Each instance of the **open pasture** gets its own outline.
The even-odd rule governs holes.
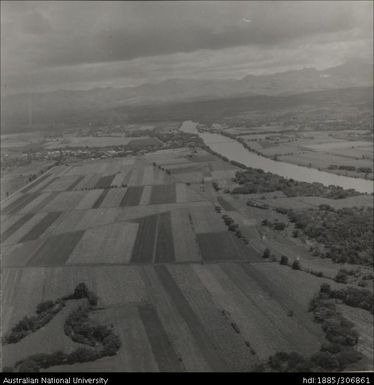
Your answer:
[[[116,188],[114,189],[109,189],[103,201],[100,205],[100,208],[104,208],[119,207],[119,205],[122,200],[122,199],[126,193],[127,189],[125,188]]]
[[[51,266],[56,265],[60,265],[65,263],[69,257],[72,251],[78,243],[82,237],[85,231],[77,231],[75,232],[67,232],[62,234],[54,235],[46,239],[46,240],[37,251],[31,258],[28,262],[28,266],[41,266],[46,265]]]
[[[225,211],[235,211],[235,209],[229,201],[220,196],[218,196],[217,199],[218,202],[222,207]]]
[[[130,260],[133,247],[138,228],[138,224],[122,222],[109,225],[101,226],[86,230],[82,238],[72,252],[67,262],[69,264],[117,264],[126,263]]]
[[[213,207],[211,204],[210,206],[200,207],[191,207],[190,212],[194,230],[196,234],[204,233],[221,232],[226,231],[226,227],[220,215],[214,211]]]
[[[4,239],[2,239],[2,244],[7,245],[15,244],[21,242],[22,240],[33,228],[35,226],[45,218],[47,214],[43,213],[38,213],[36,214],[27,214],[18,221],[10,228],[6,232]]]
[[[159,214],[158,218],[157,229],[156,250],[154,259],[156,263],[161,263],[174,262],[175,260],[173,237],[171,222],[170,211],[165,213]]]
[[[58,194],[53,200],[43,207],[42,211],[64,211],[73,209],[76,207],[86,194],[86,192],[82,191],[63,191]]]
[[[171,226],[173,234],[175,259],[178,262],[197,261],[201,261],[200,251],[197,243],[196,236],[192,228],[192,224],[188,208],[179,208],[181,209],[171,210]]]
[[[61,212],[49,212],[24,235],[18,242],[21,243],[30,241],[38,239],[61,215]],[[39,214],[35,214],[36,217]]]
[[[43,188],[43,191],[67,191],[70,187],[74,188],[74,187],[78,181],[78,183],[82,180],[82,176],[76,175],[64,175],[59,177]]]
[[[202,233],[196,235],[203,260],[207,262],[237,260],[245,260],[253,262],[260,262],[261,260],[260,256],[254,249],[249,246],[246,246],[230,232],[219,232],[217,233]]]
[[[93,208],[93,206],[97,201],[102,193],[102,190],[90,190],[92,191],[87,191],[85,195],[83,197],[81,201],[77,204],[76,209],[80,210],[81,209],[88,209]]]
[[[16,195],[15,199],[9,202],[6,202],[6,206],[2,207],[1,214],[4,215],[13,215],[17,213],[27,205],[33,201],[38,197],[38,193],[27,193],[23,194],[16,194]]]
[[[120,207],[133,206],[138,206],[140,203],[144,187],[145,186],[133,186],[129,187],[121,200],[119,204]]]
[[[176,185],[174,184],[167,184],[163,185],[153,185],[149,204],[153,205],[160,204],[176,203]]]
[[[44,201],[45,203],[47,198],[50,194],[51,196],[51,193],[46,192],[44,193],[39,193],[34,200],[33,200],[25,206],[19,211],[20,214],[27,213],[37,212],[43,203]]]
[[[141,218],[135,222],[139,223],[139,227],[132,255],[131,262],[136,263],[151,263],[153,260],[157,232],[158,220],[158,215],[152,215]]]
[[[347,319],[355,324],[355,328],[358,332],[360,336],[359,341],[357,346],[357,350],[364,354],[367,360],[368,364],[368,369],[373,371],[374,367],[373,359],[374,355],[374,331],[372,326],[374,321],[373,316],[369,311],[363,309],[355,308],[342,304],[338,305],[338,309]]]

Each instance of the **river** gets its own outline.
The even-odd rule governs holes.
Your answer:
[[[261,156],[246,149],[242,144],[237,141],[220,134],[207,132],[199,133],[196,128],[197,123],[191,121],[187,121],[182,124],[180,129],[185,132],[199,135],[207,146],[215,152],[220,154],[231,160],[239,162],[248,167],[257,168],[287,178],[291,178],[295,180],[311,183],[317,182],[327,186],[332,185],[339,186],[345,189],[354,189],[359,192],[364,193],[373,193],[373,181],[359,178],[355,178],[343,176],[315,169],[274,160]]]

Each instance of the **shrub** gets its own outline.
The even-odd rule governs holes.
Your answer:
[[[283,265],[288,265],[288,257],[284,255],[282,255],[280,260],[280,264]]]
[[[346,274],[343,270],[339,270],[336,276],[335,275],[335,280],[336,282],[346,284],[348,282],[348,278]]]
[[[49,310],[54,307],[55,303],[52,301],[46,301],[37,305],[36,313],[39,314],[45,311]]]
[[[320,289],[320,293],[324,293],[329,294],[331,293],[331,288],[329,284],[327,283],[323,283],[322,285],[321,283]]]
[[[292,269],[297,270],[301,270],[300,260],[299,262],[299,260],[295,260],[292,265]]]
[[[323,345],[322,343],[321,350],[323,352],[328,352],[332,354],[334,354],[338,353],[344,348],[342,345],[335,343],[324,343]]]
[[[315,321],[320,323],[325,321],[327,319],[334,316],[335,314],[335,310],[330,309],[326,307],[320,306],[319,306],[313,311]]]
[[[273,355],[269,357],[268,363],[271,368],[277,371],[282,372],[286,371],[288,366],[287,362],[288,356],[288,354],[284,352],[278,352]]]
[[[96,294],[91,291],[89,291],[87,297],[88,301],[91,306],[97,306],[98,300],[98,298]]]
[[[324,275],[322,271],[310,271],[310,274],[314,275],[321,278],[322,277],[324,277]]]
[[[311,363],[301,355],[295,352],[288,353],[282,352],[276,352],[273,356],[269,357],[268,363],[271,368],[276,371],[283,372],[305,372],[311,370]]]
[[[324,369],[329,370],[333,370],[338,368],[339,367],[339,363],[335,356],[332,354],[328,352],[318,352],[311,356],[311,361],[317,366]]]
[[[110,356],[116,354],[119,349],[121,345],[121,343],[119,337],[113,334],[109,334],[104,340],[103,343],[104,347],[103,350],[105,353],[105,355],[109,355]]]
[[[83,347],[79,347],[69,354],[69,355],[67,359],[70,364],[76,363],[79,362],[84,362],[93,361],[99,358],[100,358],[101,354],[93,349]]]
[[[275,222],[273,226],[275,230],[280,231],[284,230],[286,228],[286,224],[281,222]]]
[[[84,298],[88,296],[88,289],[85,283],[79,283],[76,287],[74,291],[73,298],[75,299],[79,299]]]
[[[270,250],[267,248],[266,248],[263,253],[262,257],[265,258],[269,258],[270,256]]]
[[[22,363],[21,362],[17,368],[18,370],[18,372],[24,373],[28,373],[39,372],[39,367],[36,362],[30,359],[26,359],[28,360],[24,360]]]
[[[32,361],[36,363],[39,368],[41,368],[45,369],[55,365],[58,365],[64,363],[66,356],[63,352],[59,351],[54,353],[50,354],[43,353],[32,355],[27,358],[28,361]]]
[[[326,339],[333,343],[337,343],[343,345],[353,346],[357,344],[358,340],[358,333],[352,328],[339,325],[331,325],[331,323],[325,322],[322,326],[326,334]]]
[[[335,356],[338,362],[341,369],[343,369],[349,365],[359,361],[361,360],[363,356],[362,353],[361,353],[354,349],[350,348],[347,348],[339,352]]]

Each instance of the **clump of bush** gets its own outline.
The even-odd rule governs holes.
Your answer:
[[[340,269],[336,275],[334,279],[336,282],[346,284],[348,281],[348,277],[346,273],[343,269]]]
[[[32,355],[23,360],[17,362],[15,366],[16,371],[21,372],[39,372],[40,369],[45,369],[55,365],[73,364],[79,362],[93,361],[105,356],[112,356],[116,354],[121,346],[121,342],[119,338],[114,332],[111,326],[103,325],[94,320],[89,317],[89,312],[97,305],[98,299],[95,293],[91,292],[84,283],[79,283],[72,294],[55,301],[48,301],[38,304],[36,311],[36,316],[30,317],[26,317],[17,323],[8,335],[5,336],[4,343],[13,343],[18,342],[21,338],[43,326],[65,305],[65,301],[69,300],[87,298],[88,305],[77,307],[66,319],[64,325],[64,333],[74,341],[88,346],[79,347],[69,354],[59,351],[49,354],[38,354]],[[13,371],[13,368],[7,368],[8,371]]]
[[[10,331],[4,335],[3,340],[3,344],[8,344],[17,343],[28,335],[36,331],[46,325],[65,305],[63,301],[59,300],[54,302],[50,301],[44,302],[38,305],[36,311],[36,315],[30,316],[26,316],[19,321],[16,325],[12,327]]]
[[[297,270],[301,270],[301,265],[299,260],[297,258],[292,264],[292,269]]]
[[[370,291],[366,289],[357,288],[352,286],[348,286],[347,288],[337,289],[338,290],[333,290],[329,287],[325,289],[325,293],[329,296],[329,298],[337,299],[341,301],[348,306],[361,308],[369,311],[374,315],[374,294]]]
[[[285,223],[277,221],[273,222],[272,222],[266,219],[264,219],[261,223],[262,226],[266,226],[273,229],[277,231],[283,231],[287,226]]]
[[[240,239],[246,244],[248,244],[248,240],[244,237],[239,228],[239,225],[229,216],[225,214],[221,216],[223,217],[222,218],[229,231],[233,232],[236,236],[236,237]],[[218,212],[221,212],[219,211],[215,210]]]
[[[305,358],[301,355],[295,352],[288,353],[284,352],[278,352],[268,358],[268,364],[272,370],[279,372],[307,372],[311,370],[311,364],[309,360]]]
[[[373,228],[373,219],[372,210],[368,208],[353,208],[334,209],[327,205],[320,205],[318,209],[298,210],[289,210],[288,215],[290,222],[294,223],[295,230],[313,240],[319,246],[314,248],[314,255],[323,258],[329,258],[338,263],[349,263],[367,265],[372,265],[373,261],[373,244],[372,240]],[[346,275],[353,275],[357,278],[357,271],[344,270]],[[341,273],[338,278],[344,280],[347,278]]]
[[[271,253],[270,254],[270,250],[269,248],[265,248],[264,252],[263,253],[262,258],[267,259],[270,257]]]
[[[338,186],[325,186],[320,183],[310,183],[298,181],[291,179],[287,179],[281,176],[276,175],[269,172],[265,172],[261,169],[256,169],[248,167],[242,171],[238,171],[235,176],[234,181],[240,185],[232,190],[232,194],[251,194],[256,193],[258,194],[270,192],[281,191],[288,197],[301,196],[318,196],[328,198],[339,199],[360,194],[353,189],[346,190]]]
[[[280,260],[280,264],[283,265],[288,265],[288,257],[284,255],[282,255]]]
[[[98,299],[96,294],[88,289],[85,283],[79,283],[76,287],[73,293],[73,294],[63,297],[63,300],[79,299],[86,298],[91,306],[96,306],[98,302]]]
[[[89,308],[81,306],[72,312],[67,318],[65,322],[64,329],[65,334],[70,337],[73,341],[94,347],[99,346],[97,345],[109,346],[108,350],[112,351],[114,347],[120,347],[114,342],[118,340],[114,337],[112,328],[98,323],[89,318]]]
[[[336,299],[340,299],[345,303],[353,300],[353,303],[359,304],[365,308],[369,307],[363,297],[368,296],[368,291],[354,288],[350,288],[342,290],[332,290],[329,284],[325,283],[321,285],[319,293],[313,298],[310,304],[309,310],[313,312],[315,322],[320,323],[328,341],[327,343],[322,344],[320,351],[307,358],[295,352],[289,353],[283,352],[279,352],[269,357],[267,364],[270,369],[279,372],[291,372],[295,371],[302,372],[343,370],[348,366],[361,360],[364,356],[354,348],[358,341],[359,336],[352,323],[336,310]]]

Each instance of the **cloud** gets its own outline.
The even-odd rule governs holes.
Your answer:
[[[345,54],[349,56],[357,52],[354,42],[358,46],[372,37],[372,2],[284,2],[280,1],[250,2],[221,1],[217,2],[161,2],[116,2],[104,1],[12,2],[2,1],[1,6],[1,50],[2,78],[9,84],[33,84],[37,78],[46,83],[45,77],[51,84],[64,79],[65,73],[68,82],[81,82],[86,76],[82,68],[86,69],[90,81],[97,75],[96,81],[123,76],[136,79],[150,78],[150,63],[156,63],[161,56],[165,58],[164,68],[169,68],[169,73],[182,76],[177,58],[187,58],[184,73],[197,74],[200,53],[208,57],[200,71],[204,72],[208,68],[220,67],[228,52],[250,52],[252,56],[246,58],[249,62],[258,63],[262,54],[272,55],[274,64],[278,53],[279,61],[294,49],[302,55],[304,50],[296,48],[310,44],[323,46],[342,42],[353,49]],[[236,62],[244,56],[238,53],[238,57],[228,57],[228,63]],[[138,68],[130,71],[125,68],[132,68],[134,62],[138,62]],[[249,63],[242,62],[243,69]],[[326,62],[326,54],[321,60]]]
[[[35,10],[33,10],[25,14],[22,18],[22,32],[25,34],[38,35],[42,35],[52,31],[51,25],[49,21],[42,13]]]

